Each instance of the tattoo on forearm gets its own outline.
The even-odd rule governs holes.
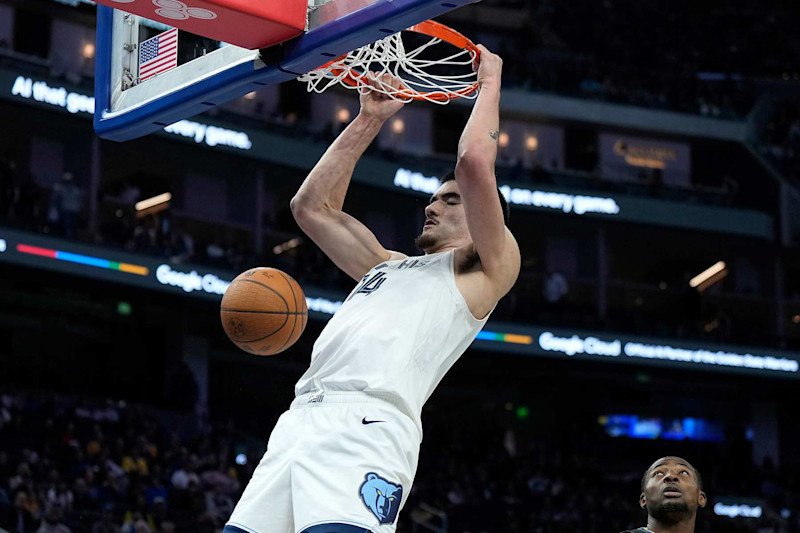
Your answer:
[[[490,137],[494,140],[497,141],[499,137],[499,133],[500,133],[498,129],[493,129],[489,131],[489,133]]]

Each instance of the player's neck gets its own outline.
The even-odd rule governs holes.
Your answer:
[[[424,250],[425,255],[431,255],[446,252],[457,248],[456,246],[448,245],[443,246],[436,246],[435,248],[431,248]]]
[[[432,247],[424,250],[425,254],[428,255],[445,252],[452,250],[461,248],[468,245],[472,245],[472,241],[462,240],[455,241],[451,241],[439,243]]]
[[[646,529],[654,533],[694,533],[695,527],[695,517],[693,516],[676,523],[667,525],[660,522],[652,517],[648,517]]]

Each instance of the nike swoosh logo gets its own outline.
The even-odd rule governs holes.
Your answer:
[[[385,421],[378,420],[374,420],[368,421],[365,416],[362,420],[362,424],[366,425],[376,423],[385,423]]]

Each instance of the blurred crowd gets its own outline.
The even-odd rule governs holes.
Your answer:
[[[488,3],[521,11],[519,18],[494,31],[482,21],[460,30],[485,42],[495,43],[504,59],[504,78],[508,85],[624,104],[694,113],[720,118],[743,118],[756,101],[755,81],[765,79],[790,79],[800,73],[800,60],[793,22],[800,15],[797,4],[768,0],[765,4],[744,0],[723,4],[699,4],[684,0],[669,3],[660,1],[632,3],[612,0],[563,2],[544,0],[529,2],[496,0]]]
[[[535,407],[529,418],[519,418],[510,408],[488,402],[478,409],[425,411],[426,430],[417,476],[397,530],[401,533],[417,530],[413,523],[443,526],[451,533],[612,533],[643,525],[646,519],[637,504],[640,479],[645,469],[667,449],[690,460],[701,472],[711,505],[700,514],[698,533],[797,533],[800,529],[800,487],[796,476],[769,463],[753,465],[747,440],[731,435],[724,444],[691,442],[665,443],[608,437],[594,419],[560,421],[556,428],[541,424]],[[46,393],[5,393],[0,398],[0,532],[19,533],[210,533],[220,531],[247,482],[262,450],[237,453],[242,438],[226,423],[220,432],[197,420],[180,430],[168,414],[151,406],[128,405],[121,401],[77,400]],[[759,520],[716,517],[711,509],[718,496],[760,498],[764,510]],[[469,425],[458,422],[469,416]]]
[[[15,154],[6,152],[0,159],[0,223],[26,230],[120,248],[127,251],[161,257],[176,263],[192,262],[218,268],[236,271],[244,270],[244,265],[253,263],[251,243],[239,238],[226,236],[225,227],[211,225],[213,231],[196,236],[192,229],[174,225],[170,211],[138,217],[133,204],[142,199],[137,188],[127,185],[119,195],[102,193],[101,207],[107,211],[94,231],[90,230],[87,212],[88,194],[86,180],[67,171],[51,186],[41,185],[30,173],[17,167]]]
[[[431,509],[445,510],[450,532],[484,531],[495,533],[594,533],[617,532],[646,525],[646,515],[639,507],[640,482],[645,469],[667,450],[692,462],[701,472],[710,505],[699,513],[697,533],[742,533],[746,532],[783,533],[800,531],[800,487],[795,476],[775,468],[770,461],[755,466],[747,453],[748,447],[730,436],[725,444],[678,441],[670,444],[607,436],[596,421],[586,420],[584,425],[565,420],[555,432],[537,428],[534,420],[510,420],[515,417],[509,410],[507,418],[497,415],[503,406],[494,406],[495,411],[481,413],[468,424],[454,427],[443,420],[426,421],[426,433],[417,481],[409,503],[410,511],[433,525],[441,521]],[[713,505],[721,495],[760,498],[766,502],[760,520],[732,520],[714,515]],[[731,464],[737,464],[735,475],[725,467]]]
[[[615,332],[624,332],[647,336],[750,345],[762,345],[769,340],[765,335],[769,318],[754,311],[753,302],[750,309],[737,308],[717,294],[701,293],[688,285],[688,274],[669,283],[663,282],[658,286],[612,281],[605,315],[601,317],[596,308],[596,283],[579,279],[568,279],[560,272],[550,269],[543,273],[531,268],[523,268],[515,286],[499,303],[492,317],[504,321]]]
[[[800,97],[794,97],[775,99],[770,107],[768,117],[762,129],[759,141],[761,153],[769,159],[781,174],[793,180],[795,185],[800,185]]]
[[[765,80],[797,80],[800,75],[800,56],[794,23],[800,16],[798,3],[778,0],[737,0],[720,4],[711,3],[699,4],[690,0],[632,2],[616,0],[559,2],[552,0],[484,0],[485,10],[470,18],[457,12],[441,18],[475,41],[483,43],[504,58],[504,79],[507,86],[646,107],[674,110],[721,118],[744,118],[756,101],[759,82]],[[31,43],[21,46],[16,40],[0,42],[0,62],[18,70],[20,56],[33,55],[37,61],[21,67],[33,68],[47,60],[45,70],[48,75],[90,87],[89,70],[59,63]],[[205,48],[207,39],[198,37],[199,41],[181,52],[188,55],[199,46]],[[48,42],[48,35],[37,41]],[[1,53],[10,48],[14,53]]]
[[[98,207],[99,215],[94,230],[90,229],[87,214],[88,191],[84,180],[67,172],[50,187],[39,185],[33,177],[16,167],[14,154],[6,153],[0,164],[0,223],[32,231],[74,239],[156,257],[173,264],[200,265],[238,273],[252,267],[269,265],[291,273],[301,284],[348,294],[354,284],[295,225],[288,208],[278,213],[268,213],[263,224],[264,242],[260,253],[255,250],[252,231],[184,216],[170,208],[141,216],[132,207],[143,197],[134,180],[127,180],[101,192]],[[609,298],[608,311],[603,317],[598,313],[596,301],[597,280],[564,280],[564,286],[555,294],[547,288],[556,273],[543,271],[541,262],[525,262],[518,282],[509,295],[501,301],[493,317],[504,321],[526,321],[542,325],[558,325],[701,340],[764,345],[765,322],[727,313],[725,304],[692,291],[687,295],[688,285],[681,279],[661,287],[619,283],[611,288],[624,295]],[[570,174],[549,172],[540,167],[529,170],[516,166],[498,165],[498,177],[524,183],[553,183],[559,180],[582,180],[604,189],[635,188],[635,185],[583,177],[578,171]],[[678,190],[643,185],[638,193],[677,199]],[[800,127],[796,118],[775,128],[776,133],[793,136]],[[711,204],[725,195],[718,192],[705,196]],[[683,201],[702,202],[703,194],[699,193]],[[402,155],[394,155],[402,163],[408,163]],[[637,194],[634,189],[625,194]]]
[[[210,433],[191,432],[182,438],[175,429],[168,432],[144,407],[127,407],[124,402],[100,402],[91,405],[51,395],[3,395],[0,407],[0,530],[16,533],[196,533],[220,531],[250,473],[249,467],[236,465],[226,439]]]

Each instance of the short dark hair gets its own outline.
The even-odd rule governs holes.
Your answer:
[[[649,477],[650,472],[652,471],[652,467],[647,469],[644,473],[642,477],[640,489],[644,493],[645,486]],[[699,471],[693,466],[688,465],[693,469],[697,482],[698,489],[703,490],[703,485],[702,478]]]
[[[498,186],[497,190],[504,218],[504,223],[508,225],[510,218],[510,209],[507,201],[505,197]],[[455,171],[450,170],[447,174],[440,178],[440,184],[444,185],[443,184],[449,181],[452,181],[456,179],[455,175]]]

